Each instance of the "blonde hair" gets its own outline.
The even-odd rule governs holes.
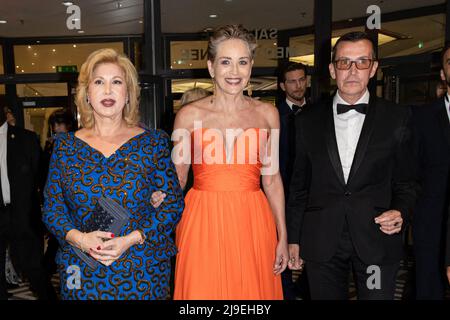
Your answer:
[[[186,90],[183,94],[180,101],[181,102],[181,106],[184,106],[190,103],[210,95],[210,93],[206,90],[202,88],[193,88]]]
[[[117,65],[123,70],[128,94],[128,102],[123,110],[123,118],[128,126],[134,126],[138,124],[140,118],[139,113],[139,108],[140,88],[138,82],[138,77],[136,69],[129,59],[124,55],[119,53],[113,49],[109,48],[105,48],[92,52],[83,64],[78,77],[78,84],[76,92],[76,103],[80,117],[81,126],[85,128],[92,128],[94,124],[94,119],[92,106],[88,102],[87,90],[92,78],[93,72],[98,65],[106,63],[112,63]]]
[[[209,61],[214,62],[217,54],[217,48],[219,44],[226,40],[233,39],[238,39],[244,41],[247,45],[249,49],[252,60],[254,57],[257,44],[254,34],[250,32],[240,24],[239,25],[233,24],[235,25],[228,25],[217,28],[214,33],[210,38],[208,43],[207,56]]]

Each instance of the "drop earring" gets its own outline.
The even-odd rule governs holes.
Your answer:
[[[247,92],[249,97],[252,97],[253,90],[252,90],[253,88],[251,82],[249,81],[247,88]]]

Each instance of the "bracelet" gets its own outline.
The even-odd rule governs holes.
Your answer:
[[[138,230],[135,230],[139,232],[141,236],[141,240],[136,244],[141,245],[145,242],[146,238],[145,234],[142,230],[136,229]]]

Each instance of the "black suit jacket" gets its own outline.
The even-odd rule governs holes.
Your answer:
[[[297,117],[296,155],[287,210],[288,242],[300,244],[300,254],[305,260],[327,261],[335,254],[344,224],[347,219],[350,234],[358,256],[367,264],[379,264],[399,261],[403,255],[401,234],[385,235],[374,221],[375,217],[389,209],[398,209],[402,214],[403,218],[407,220],[415,201],[417,190],[413,166],[410,158],[413,153],[413,147],[411,142],[410,109],[406,107],[401,107],[375,97],[371,97],[368,109],[353,161],[347,184],[345,183],[336,140],[332,106],[332,101],[325,102],[312,106],[304,111],[301,117]]]
[[[295,123],[294,125],[295,118],[302,112],[300,112],[295,115],[291,108],[288,105],[284,99],[279,105],[278,108],[280,119],[280,143],[279,152],[280,170],[280,174],[282,178],[285,196],[287,200],[289,192],[290,181],[292,174],[295,157]]]
[[[35,237],[42,228],[40,210],[38,198],[38,193],[40,149],[39,143],[36,134],[25,129],[13,126],[8,126],[7,141],[7,159],[8,175],[10,186],[12,219],[11,223],[15,236],[26,237]]]
[[[430,105],[413,107],[413,123],[416,139],[416,150],[418,158],[418,174],[421,187],[421,192],[414,210],[413,220],[415,239],[420,240],[422,245],[428,242],[432,245],[436,245],[442,241],[441,235],[443,234],[450,196],[449,180],[450,170],[450,124],[447,112],[446,113],[444,98],[442,98]]]

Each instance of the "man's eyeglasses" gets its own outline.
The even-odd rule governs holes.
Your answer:
[[[374,59],[365,58],[361,58],[361,59],[352,60],[348,59],[343,59],[335,60],[334,63],[337,69],[340,70],[349,70],[351,67],[353,63],[354,63],[357,69],[362,70],[369,69],[373,63]]]

